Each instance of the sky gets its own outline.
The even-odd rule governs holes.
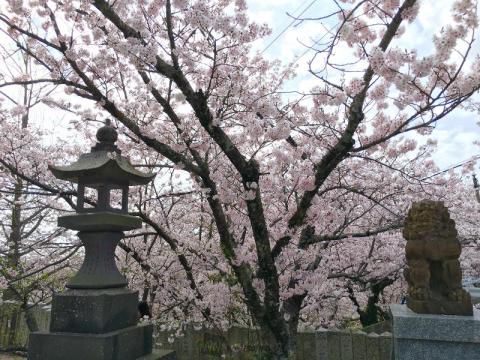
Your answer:
[[[259,51],[263,51],[264,55],[271,59],[280,59],[285,63],[295,61],[298,67],[297,76],[294,80],[287,82],[282,90],[286,91],[295,90],[307,91],[317,83],[307,72],[307,63],[314,55],[313,51],[307,49],[306,45],[310,45],[319,39],[322,28],[318,21],[306,21],[299,24],[297,22],[284,31],[294,18],[287,14],[300,17],[315,18],[329,13],[333,8],[333,0],[247,0],[250,18],[256,22],[268,24],[272,31],[271,35],[255,43],[254,48]],[[480,147],[473,142],[480,141],[480,128],[477,124],[480,119],[478,114],[460,110],[456,110],[451,116],[439,122],[433,132],[432,137],[438,141],[438,148],[434,155],[434,159],[440,169],[444,169],[480,154]],[[402,40],[408,47],[415,48],[428,53],[432,46],[432,35],[440,30],[442,26],[449,23],[449,8],[454,0],[422,0],[422,7],[418,17],[414,24],[409,26]],[[50,122],[53,127],[64,121],[62,117]],[[476,52],[480,54],[480,41],[476,42]],[[476,167],[476,173],[480,174],[479,162]],[[334,23],[324,25],[329,27]]]
[[[247,0],[250,16],[255,21],[269,24],[273,34],[254,45],[261,51],[265,50],[264,54],[271,59],[281,59],[288,62],[300,57],[297,62],[298,68],[296,79],[286,84],[284,90],[298,89],[307,91],[315,84],[315,80],[307,75],[307,62],[313,57],[313,51],[308,51],[305,44],[311,45],[317,40],[321,31],[321,26],[318,21],[308,21],[291,26],[276,40],[270,44],[292,21],[291,15],[297,16],[305,10],[303,17],[316,18],[328,14],[334,1],[328,0]],[[439,122],[433,132],[432,137],[438,141],[438,148],[433,157],[440,169],[444,169],[480,154],[480,148],[472,142],[480,140],[480,127],[476,124],[480,119],[478,114],[457,109],[451,116]],[[453,0],[422,0],[422,7],[416,22],[408,27],[402,41],[409,47],[415,48],[428,53],[432,46],[433,34],[440,31],[441,27],[449,23],[449,10]],[[480,53],[480,41],[476,43],[476,53]],[[476,167],[476,172],[480,173],[479,162]]]

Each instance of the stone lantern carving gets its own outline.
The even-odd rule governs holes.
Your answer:
[[[115,263],[115,248],[123,236],[123,232],[141,227],[141,219],[128,215],[128,194],[129,186],[145,185],[153,179],[155,175],[142,173],[134,168],[115,145],[118,135],[108,120],[97,132],[97,144],[93,146],[90,153],[84,154],[73,164],[65,166],[48,166],[57,178],[78,184],[78,192],[76,213],[59,217],[58,226],[77,231],[85,249],[85,256],[83,264],[77,274],[68,282],[66,291],[53,296],[51,319],[49,332],[38,332],[30,334],[28,359],[33,360],[103,360],[174,359],[173,353],[164,354],[152,353],[152,325],[138,325],[138,293],[128,289],[126,279],[118,270]],[[94,206],[87,207],[86,192],[88,188],[97,193],[97,200]],[[112,205],[112,192],[119,192],[121,197],[120,206]]]

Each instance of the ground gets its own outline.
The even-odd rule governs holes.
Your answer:
[[[19,360],[24,359],[26,358],[22,357],[15,355],[8,354],[2,353],[0,353],[0,360]]]

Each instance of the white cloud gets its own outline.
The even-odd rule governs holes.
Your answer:
[[[443,121],[438,122],[438,127],[432,132],[432,138],[438,140],[438,148],[434,155],[434,160],[442,170],[452,165],[468,159],[476,155],[480,154],[480,150],[479,146],[475,145],[473,141],[480,141],[480,129],[476,123],[476,119],[470,113],[463,111],[458,111]]]

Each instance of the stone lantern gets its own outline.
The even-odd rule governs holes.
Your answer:
[[[118,136],[116,131],[107,119],[106,125],[99,129],[97,133],[98,143],[92,148],[90,153],[83,154],[75,163],[65,166],[48,166],[56,178],[78,183],[77,214],[63,216],[58,219],[58,225],[73,230],[79,231],[78,235],[85,247],[85,260],[79,272],[66,286],[71,289],[96,289],[125,287],[127,283],[125,278],[119,272],[114,261],[114,253],[116,246],[123,235],[123,231],[133,230],[141,227],[141,220],[137,217],[128,215],[128,194],[129,186],[145,185],[154,178],[155,174],[145,174],[135,169],[125,157],[121,156],[121,152],[115,144]],[[85,191],[88,187],[97,193],[97,199],[96,206],[88,208],[85,203]],[[121,207],[113,207],[111,193],[121,190]]]
[[[152,352],[152,325],[138,324],[138,293],[128,289],[126,279],[118,270],[115,263],[115,250],[125,231],[140,228],[142,223],[138,217],[128,215],[128,196],[129,186],[145,185],[153,179],[156,174],[145,174],[135,169],[115,145],[118,135],[107,119],[106,124],[97,131],[97,144],[91,148],[91,152],[81,155],[77,161],[70,165],[62,166],[48,166],[56,178],[78,183],[78,192],[76,214],[59,217],[58,226],[77,231],[85,249],[85,258],[80,270],[66,285],[67,291],[53,296],[51,319],[49,332],[38,332],[30,334],[28,356],[29,360],[107,360],[174,359],[174,353],[161,354]],[[87,189],[97,196],[96,202],[87,201],[85,196]],[[112,200],[117,200],[118,205],[114,204]]]

